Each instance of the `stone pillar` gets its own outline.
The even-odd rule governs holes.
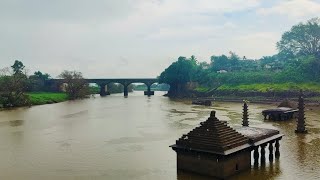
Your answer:
[[[261,147],[261,164],[265,163],[265,159],[266,161],[265,156],[265,150],[266,144],[263,144],[259,147]]]
[[[110,95],[111,94],[109,90],[109,84],[107,84],[106,83],[105,88],[106,95]]]
[[[246,101],[245,100],[243,107],[243,120],[242,125],[245,126],[249,126],[249,122],[248,119],[249,121],[248,110],[248,106]]]
[[[258,146],[254,148],[254,164],[258,164],[259,160],[259,147]]]
[[[279,139],[277,139],[275,145],[275,157],[278,158],[280,157],[280,153],[279,146],[280,148]]]
[[[297,128],[295,131],[297,133],[307,133],[307,130],[305,128],[305,122],[304,105],[304,99],[302,90],[300,90],[299,100],[298,105],[298,111],[299,109],[298,113]]]
[[[99,84],[100,88],[100,94],[99,92],[100,96],[102,96],[103,97],[107,95],[107,92],[106,94],[105,88],[106,84]]]
[[[124,97],[128,97],[128,85],[125,84],[124,87]]]
[[[151,85],[153,84],[149,83],[146,83],[147,89],[147,91],[144,91],[144,95],[145,95],[149,96],[154,95],[154,91],[151,91]]]
[[[270,142],[269,145],[268,149],[269,147],[269,161],[272,162],[273,160],[273,142]]]

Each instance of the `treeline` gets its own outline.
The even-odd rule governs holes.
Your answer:
[[[32,75],[28,75],[24,65],[20,60],[16,60],[12,66],[6,68],[0,69],[0,108],[3,107],[5,108],[12,107],[26,106],[58,102],[65,100],[70,100],[86,98],[91,94],[96,94],[100,93],[100,87],[92,84],[87,83],[83,76],[81,72],[75,71],[71,71],[65,70],[57,77],[65,80],[65,83],[61,84],[59,88],[60,92],[61,93],[57,93],[55,85],[48,83],[51,77],[48,73],[44,73],[40,71],[35,71]],[[110,83],[107,87],[109,93],[120,93],[124,91],[123,85],[115,83]],[[133,91],[133,85],[128,85],[128,91],[131,92]]]
[[[259,84],[260,83],[268,84],[277,83],[320,83],[320,22],[319,18],[315,18],[304,23],[300,23],[294,26],[288,31],[283,34],[281,40],[276,44],[279,52],[275,55],[269,56],[265,56],[259,59],[247,59],[245,56],[241,57],[231,51],[229,55],[211,56],[210,63],[198,61],[194,55],[189,58],[183,57],[179,57],[177,61],[173,63],[160,74],[159,78],[160,82],[166,83],[170,84],[171,88],[169,93],[173,96],[182,93],[188,89],[191,85],[196,83],[199,90],[204,91],[208,91],[216,89],[223,85]]]
[[[12,66],[7,68],[0,69],[0,107],[11,107],[26,106],[33,105],[29,93],[32,92],[48,92],[52,88],[45,83],[51,78],[49,74],[37,71],[32,75],[28,75],[24,65],[20,60],[16,60]],[[63,86],[68,99],[76,99],[83,98],[90,94],[89,86],[84,79],[81,72],[73,71],[63,71],[58,77],[65,79],[67,85]],[[59,96],[60,99],[57,101],[62,101]],[[51,94],[51,95],[55,96],[55,94]]]

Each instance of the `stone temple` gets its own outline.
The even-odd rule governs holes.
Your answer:
[[[250,127],[246,126],[240,127],[236,129],[229,127],[225,121],[220,121],[215,115],[215,111],[212,111],[209,118],[194,129],[177,140],[175,144],[170,146],[177,154],[177,169],[180,170],[190,171],[199,174],[213,176],[217,178],[224,179],[240,172],[251,168],[251,151],[254,151],[254,159],[257,164],[259,160],[259,146],[261,149],[261,163],[265,162],[265,147],[269,145],[270,154],[269,155],[269,160],[273,161],[273,144],[275,141],[275,151],[276,157],[280,157],[279,146],[279,141],[283,135],[276,130]]]

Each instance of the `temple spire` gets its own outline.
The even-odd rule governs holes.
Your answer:
[[[242,125],[245,126],[249,126],[249,122],[248,119],[249,121],[248,108],[247,101],[244,101],[243,110],[243,116],[242,120],[243,118]]]
[[[302,90],[300,90],[299,100],[298,105],[298,112],[297,129],[294,131],[297,133],[307,133],[307,131],[305,127],[305,122],[304,105],[304,99],[303,95],[304,97]]]

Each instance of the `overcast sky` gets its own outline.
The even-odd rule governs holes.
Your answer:
[[[0,0],[0,68],[11,66],[16,59],[22,61],[31,74],[37,70],[48,73],[55,77],[63,70],[74,70],[81,71],[87,78],[155,77],[180,56],[189,56],[194,55],[201,61],[209,61],[211,55],[221,55],[233,51],[242,57],[253,58],[276,54],[276,43],[280,38],[282,33],[288,30],[293,25],[319,15],[320,9],[320,0]]]

